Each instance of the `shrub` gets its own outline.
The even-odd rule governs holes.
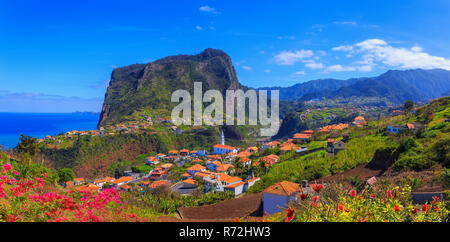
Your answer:
[[[410,152],[402,153],[397,161],[394,163],[393,168],[397,170],[410,170],[410,169],[418,171],[421,170],[431,168],[434,163],[427,156],[423,154],[418,154],[417,152],[411,151]]]
[[[271,221],[320,222],[449,222],[448,213],[447,202],[436,197],[431,203],[426,203],[423,205],[414,205],[409,196],[411,188],[407,185],[402,188],[396,187],[378,187],[375,189],[367,185],[361,193],[354,190],[348,190],[332,185],[326,187],[322,193],[317,193],[312,197],[298,197],[297,202],[290,204],[285,213],[281,213],[270,216],[264,219]],[[330,193],[326,190],[332,190]]]
[[[68,181],[72,181],[73,180],[75,176],[73,170],[69,168],[60,168],[57,173],[59,178],[59,182],[62,183],[64,183]]]
[[[46,181],[47,174],[43,173],[37,177],[31,178],[24,178],[16,179],[21,175],[13,167],[10,163],[0,161],[0,221],[7,221],[11,222],[18,221],[78,221],[82,222],[93,221],[142,221],[144,220],[131,213],[127,213],[125,208],[121,200],[121,194],[113,189],[106,189],[98,193],[67,191],[59,189]]]

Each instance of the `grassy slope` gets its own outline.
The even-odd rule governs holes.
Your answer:
[[[285,180],[296,182],[300,182],[305,179],[310,180],[324,176],[341,172],[355,167],[360,164],[368,163],[372,160],[377,150],[398,151],[400,154],[394,165],[398,170],[417,169],[427,169],[432,167],[449,166],[448,162],[450,155],[449,145],[450,137],[450,124],[444,121],[450,117],[450,98],[443,98],[434,102],[422,109],[415,115],[402,115],[370,122],[367,128],[350,128],[349,131],[350,140],[347,144],[345,150],[332,157],[327,157],[325,151],[322,151],[304,156],[296,159],[287,160],[274,165],[265,176],[248,191],[251,192],[258,192],[277,182]],[[425,131],[417,134],[405,133],[398,135],[385,135],[386,126],[391,124],[402,125],[415,121],[427,123]],[[412,139],[417,146],[407,150],[403,150],[403,146],[408,143],[407,139]],[[320,145],[320,141],[314,141],[308,146],[315,147]]]

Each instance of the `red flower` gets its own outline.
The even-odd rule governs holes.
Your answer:
[[[343,209],[343,207],[340,203],[338,206],[338,211],[344,210]]]
[[[396,212],[401,210],[401,207],[398,205],[397,204],[394,208],[394,212],[395,210]]]
[[[313,184],[311,186],[313,190],[317,192],[318,193],[320,193],[321,192],[323,188],[323,184],[317,184],[319,185]]]
[[[351,190],[350,193],[351,198],[354,198],[356,195],[356,191],[355,190]]]
[[[313,199],[314,201],[318,201],[319,199],[319,197],[318,196],[314,196]]]
[[[240,221],[238,217],[235,217],[234,220],[234,222],[239,222]]]
[[[362,217],[360,220],[360,222],[366,222],[368,221],[364,218],[366,217]]]
[[[293,220],[295,212],[294,208],[290,207],[291,208],[286,209],[286,220],[284,221],[288,222],[291,222]]]
[[[437,196],[433,196],[433,198],[432,205],[433,205],[439,200]]]
[[[300,193],[300,196],[301,200],[305,200],[307,198],[307,194],[302,193],[301,195]]]
[[[392,194],[391,190],[388,189],[387,192],[387,196],[388,198],[392,198]]]
[[[374,199],[376,197],[374,193],[373,192],[370,196],[370,198]]]
[[[421,211],[423,212],[427,212],[428,208],[428,206],[426,203],[422,206]]]
[[[412,210],[412,214],[417,214],[418,211],[416,207],[415,206]]]

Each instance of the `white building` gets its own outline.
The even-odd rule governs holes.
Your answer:
[[[238,151],[236,147],[229,146],[227,145],[217,144],[213,146],[214,150],[214,154],[223,155],[231,152],[235,153],[239,152]]]

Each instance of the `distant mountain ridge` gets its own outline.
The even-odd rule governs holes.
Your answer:
[[[305,101],[324,98],[328,99],[356,97],[375,97],[386,98],[394,103],[401,103],[407,100],[420,101],[444,96],[450,92],[450,71],[439,69],[425,70],[417,69],[411,70],[391,70],[376,77],[366,78],[354,78],[346,80],[326,79],[313,80],[284,88],[273,87],[267,88],[257,88],[260,89],[267,89],[271,90],[276,89],[280,89],[280,99],[285,100],[292,100]]]
[[[256,88],[256,90],[280,90],[280,100],[297,100],[306,94],[316,92],[328,90],[331,91],[337,90],[342,87],[351,85],[362,79],[368,79],[366,78],[354,78],[346,80],[341,80],[329,78],[327,79],[318,79],[296,84],[292,86],[288,87],[266,87]]]

